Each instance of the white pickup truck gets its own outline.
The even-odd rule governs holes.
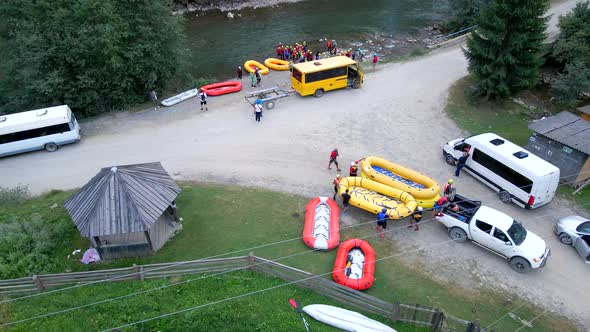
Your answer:
[[[479,246],[507,259],[514,271],[522,273],[544,266],[550,253],[550,249],[542,238],[527,230],[517,221],[500,211],[481,205],[481,201],[473,201],[457,194],[449,204],[435,218],[448,228],[449,236],[457,242],[463,242],[468,239]],[[458,211],[454,211],[450,208],[456,204]]]

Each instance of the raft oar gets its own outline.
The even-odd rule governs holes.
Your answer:
[[[289,302],[297,311],[299,314],[303,322],[305,328],[307,332],[311,332],[311,330],[308,323],[305,318],[303,314],[303,312],[294,299],[290,299]]]

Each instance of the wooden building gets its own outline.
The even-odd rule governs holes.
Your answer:
[[[82,236],[89,238],[103,259],[110,259],[148,255],[158,250],[182,227],[176,216],[175,199],[181,190],[159,162],[109,167],[104,168],[82,188],[63,204]]]
[[[555,115],[532,122],[529,127],[533,132],[525,148],[540,157],[557,166],[560,170],[561,181],[566,184],[572,186],[577,186],[587,181],[590,177],[590,107],[577,109],[583,113],[581,117],[566,111]]]

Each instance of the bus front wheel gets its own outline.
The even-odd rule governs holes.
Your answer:
[[[317,89],[314,93],[314,97],[319,98],[323,96],[324,92],[324,90],[322,89]]]
[[[352,83],[352,88],[354,89],[358,89],[360,87],[360,83],[359,80],[354,80]]]
[[[49,143],[45,145],[45,150],[49,152],[53,152],[57,150],[58,149],[58,145],[54,143]]]

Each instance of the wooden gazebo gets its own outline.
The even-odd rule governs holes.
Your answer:
[[[182,227],[176,216],[175,199],[181,190],[175,182],[164,169],[160,162],[108,167],[104,168],[82,188],[63,204],[82,236],[89,238],[103,259],[109,259],[147,255],[159,250]]]

